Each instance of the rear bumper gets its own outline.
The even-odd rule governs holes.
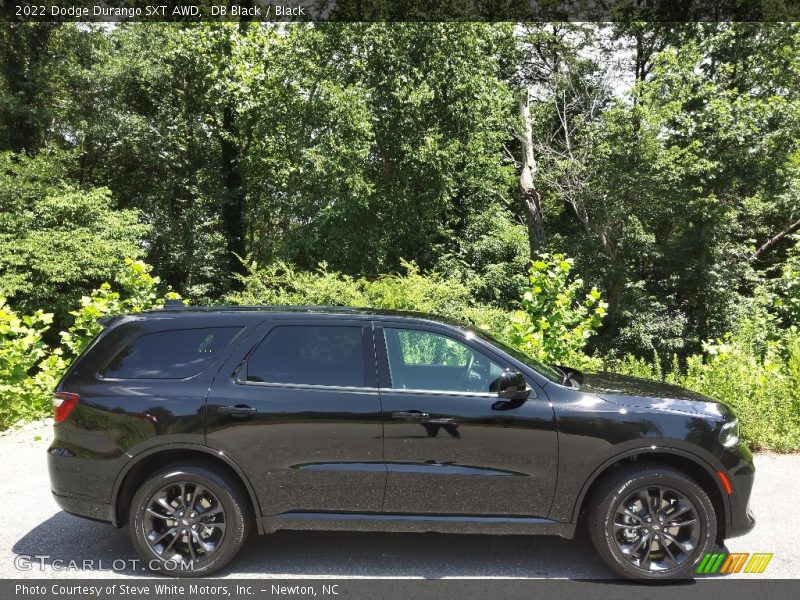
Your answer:
[[[52,491],[53,496],[57,504],[65,511],[71,514],[81,517],[110,524],[113,518],[112,506],[109,504],[96,502],[82,498],[56,493],[56,491]]]
[[[48,451],[47,461],[52,494],[57,504],[66,512],[89,519],[112,523],[114,518],[110,497],[111,482],[115,481],[106,472],[108,466],[106,461],[78,458],[54,444]]]

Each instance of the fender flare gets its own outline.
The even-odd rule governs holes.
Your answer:
[[[685,450],[667,446],[648,446],[629,449],[621,452],[607,459],[596,468],[584,483],[576,499],[572,512],[571,523],[577,523],[580,509],[590,488],[599,477],[606,473],[613,464],[635,455],[658,454],[671,454],[689,460],[701,468],[709,475],[716,485],[722,501],[724,523],[730,526],[730,517],[731,513],[730,500],[721,483],[713,466],[700,456]]]
[[[113,527],[121,527],[117,513],[119,495],[123,484],[130,471],[144,460],[155,455],[166,451],[183,450],[201,453],[222,461],[233,470],[243,483],[250,498],[253,508],[256,513],[256,523],[261,534],[261,508],[251,482],[239,465],[223,453],[207,446],[189,443],[170,443],[152,447],[133,456],[125,465],[118,474],[113,487],[111,496],[112,518]]]

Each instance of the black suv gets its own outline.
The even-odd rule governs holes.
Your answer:
[[[737,420],[727,406],[674,386],[610,374],[585,375],[572,369],[543,365],[476,330],[424,315],[338,308],[231,307],[167,309],[102,320],[106,328],[66,373],[55,394],[55,438],[48,455],[53,494],[64,511],[121,526],[129,524],[134,545],[148,568],[171,575],[200,575],[214,572],[232,559],[253,527],[261,534],[281,529],[367,530],[466,533],[548,534],[571,538],[579,523],[585,524],[601,557],[620,575],[641,580],[689,577],[705,553],[727,538],[748,532],[755,524],[747,504],[755,474],[751,454],[738,439]]]

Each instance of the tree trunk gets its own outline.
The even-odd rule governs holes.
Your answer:
[[[241,157],[240,138],[236,118],[234,98],[229,98],[223,107],[221,145],[222,178],[225,191],[222,209],[222,219],[227,251],[229,275],[243,274],[246,269],[238,257],[244,258],[246,250],[244,238],[244,192],[240,161]],[[225,53],[229,60],[232,55],[234,39],[227,37],[225,47]],[[246,32],[247,22],[239,24],[238,31],[240,35]],[[240,285],[233,276],[230,281],[232,287],[236,288]]]
[[[609,286],[607,296],[607,302],[608,306],[607,310],[609,319],[615,319],[619,311],[622,295],[625,289],[626,283],[626,276],[623,265],[617,265],[617,270]]]
[[[758,260],[762,257],[778,244],[781,240],[799,230],[800,230],[800,219],[788,226],[782,231],[771,238],[754,252],[754,259]]]
[[[8,113],[0,124],[0,133],[5,133],[5,139],[0,138],[0,150],[10,150],[14,152],[25,152],[32,156],[40,149],[45,137],[45,118],[43,106],[50,106],[41,99],[41,82],[37,80],[37,70],[42,62],[47,61],[47,45],[50,37],[60,25],[55,23],[11,23],[3,25],[8,29],[0,38],[0,46],[3,46],[3,55],[0,59],[0,80],[3,80],[8,98],[13,99]]]
[[[244,206],[244,198],[240,168],[240,150],[237,143],[237,131],[233,107],[228,104],[223,109],[221,152],[223,183],[225,190],[224,203],[222,209],[222,218],[227,247],[229,270],[230,275],[244,272],[244,267],[236,255],[244,257],[245,253],[243,216]]]
[[[544,226],[540,195],[535,187],[534,180],[537,170],[533,149],[532,128],[530,113],[530,91],[526,88],[520,100],[520,114],[523,126],[522,147],[522,164],[519,181],[522,207],[528,232],[530,258],[532,262],[537,256],[544,237]]]

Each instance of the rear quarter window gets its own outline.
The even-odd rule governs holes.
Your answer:
[[[102,377],[116,379],[180,379],[196,375],[208,366],[242,329],[241,327],[217,327],[211,328],[177,329],[144,334],[128,342],[99,372]]]
[[[247,361],[246,374],[247,382],[262,383],[312,385],[352,387],[365,387],[365,375],[363,331],[362,326],[344,326],[282,325],[271,330]]]

